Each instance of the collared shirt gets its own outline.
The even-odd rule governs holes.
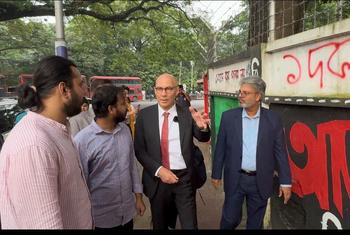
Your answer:
[[[136,214],[135,193],[142,193],[142,186],[136,163],[132,138],[129,129],[125,123],[119,123],[115,129],[111,132],[104,131],[94,121],[81,131],[73,138],[79,151],[82,164],[86,180],[91,193],[93,209],[93,214],[96,227],[108,228],[123,225],[131,220]]]
[[[73,138],[80,130],[81,130],[87,126],[91,124],[91,123],[94,119],[95,115],[91,105],[90,103],[89,108],[87,111],[83,111],[76,115],[70,118],[69,119],[69,126],[70,132]]]
[[[82,171],[78,154],[66,126],[53,120],[31,111],[13,128],[6,140],[0,155],[0,204],[1,224],[3,229],[92,229],[92,212],[88,189]]]
[[[257,142],[259,125],[260,117],[260,106],[258,111],[253,117],[249,117],[245,109],[243,109],[242,114],[242,139],[243,143],[242,150],[242,163],[241,168],[245,170],[254,171],[256,171],[256,158]]]
[[[168,131],[169,153],[169,157],[170,169],[175,170],[186,169],[186,165],[184,159],[182,155],[180,141],[179,124],[178,122],[174,122],[174,117],[178,117],[177,116],[176,106],[174,105],[166,112],[169,112],[168,121]],[[158,104],[159,126],[159,135],[161,138],[161,135],[164,118],[163,113],[165,112]]]

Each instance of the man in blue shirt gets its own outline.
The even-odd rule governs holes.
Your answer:
[[[94,96],[92,98],[92,105],[95,115],[95,121],[83,129],[74,137],[74,141],[78,149],[84,173],[91,195],[93,210],[93,215],[96,229],[104,229],[129,230],[133,229],[133,219],[136,213],[143,215],[145,210],[145,206],[142,199],[142,186],[136,163],[132,138],[128,127],[124,122],[127,110],[124,90],[111,85],[102,85],[96,89]]]
[[[223,113],[217,139],[213,163],[212,176],[212,184],[217,188],[221,182],[222,172],[224,169],[224,184],[225,198],[220,225],[221,229],[234,229],[240,224],[242,215],[242,205],[245,198],[247,205],[247,229],[261,229],[263,226],[263,220],[266,209],[268,198],[273,194],[273,183],[274,171],[278,170],[280,186],[279,196],[283,195],[285,205],[291,196],[291,176],[285,144],[284,135],[281,119],[276,113],[261,107],[261,101],[264,97],[266,86],[265,82],[258,77],[246,77],[241,80],[238,95],[241,108],[233,109]]]

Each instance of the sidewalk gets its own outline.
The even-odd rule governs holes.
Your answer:
[[[212,161],[210,153],[210,143],[200,143],[196,141],[195,142],[201,150],[203,154],[205,161],[207,171],[207,175],[208,179],[204,186],[197,191],[197,196],[196,200],[197,204],[198,229],[219,229],[222,208],[224,200],[224,196],[223,187],[217,190],[211,185],[211,171]],[[149,203],[148,198],[144,196],[144,201],[147,208],[145,213],[143,217],[137,216],[134,221],[134,229],[151,229],[151,218],[150,207]],[[238,229],[245,229],[245,223],[246,217],[244,208],[242,222]],[[181,228],[180,224],[178,219],[176,228],[179,229]]]

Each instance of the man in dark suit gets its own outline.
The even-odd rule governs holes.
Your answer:
[[[258,77],[246,77],[241,80],[238,95],[241,108],[229,110],[223,113],[216,143],[212,172],[212,184],[217,188],[221,182],[222,172],[224,169],[224,184],[225,198],[220,225],[221,229],[235,229],[240,223],[242,215],[242,205],[245,197],[247,205],[247,229],[261,229],[263,225],[263,220],[266,209],[268,198],[273,194],[273,182],[274,170],[278,170],[280,186],[279,196],[283,195],[285,205],[291,196],[291,177],[285,145],[284,134],[281,120],[276,113],[261,107],[261,101],[264,97],[266,86],[265,82]]]
[[[142,179],[145,195],[150,199],[152,217],[153,229],[168,229],[168,225],[172,223],[173,211],[171,206],[175,205],[178,212],[181,225],[183,229],[197,229],[197,223],[194,182],[192,177],[193,167],[193,156],[194,152],[193,137],[197,138],[200,142],[205,142],[210,139],[209,122],[208,114],[201,114],[192,108],[185,109],[175,104],[175,98],[178,92],[177,80],[170,74],[165,73],[158,77],[154,88],[158,104],[146,108],[140,111],[136,120],[135,141],[135,154],[144,169]]]

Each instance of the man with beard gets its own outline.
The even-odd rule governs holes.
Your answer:
[[[89,104],[87,110],[85,111],[82,110],[79,114],[69,118],[70,127],[70,131],[73,138],[80,130],[81,130],[90,124],[94,119],[95,115],[92,109],[91,104]],[[111,80],[104,80],[96,79],[91,82],[90,88],[90,92],[91,96],[92,97],[94,93],[98,86],[105,84],[111,84]],[[84,79],[85,84],[86,86],[86,82]]]
[[[95,120],[88,126],[82,130],[74,137],[74,141],[78,149],[83,169],[92,198],[93,212],[94,221],[97,229],[133,230],[133,218],[137,212],[139,215],[143,215],[145,208],[142,198],[142,186],[137,167],[136,162],[132,138],[128,127],[124,122],[127,110],[127,105],[125,99],[125,94],[123,88],[112,86],[114,85],[102,85],[96,89],[94,96],[92,98],[92,105],[95,115]]]
[[[93,229],[89,192],[79,162],[78,154],[67,129],[67,118],[80,112],[83,95],[83,84],[80,73],[73,61],[57,56],[49,56],[40,61],[33,76],[33,86],[26,86],[23,98],[24,102],[32,103],[36,107],[36,111],[30,111],[12,130],[6,140],[0,155],[0,209],[2,229]]]
[[[240,88],[238,95],[241,108],[234,109],[224,112],[222,116],[214,155],[212,173],[212,184],[217,188],[221,182],[222,172],[224,168],[224,184],[225,198],[220,225],[221,229],[235,229],[240,223],[242,215],[242,205],[245,198],[247,205],[247,229],[262,229],[264,216],[268,198],[273,194],[273,182],[274,170],[278,170],[279,182],[280,182],[279,197],[283,195],[285,205],[291,196],[291,175],[289,167],[282,123],[281,118],[274,112],[261,107],[261,102],[265,94],[266,84],[260,77],[245,77],[240,82]]]

